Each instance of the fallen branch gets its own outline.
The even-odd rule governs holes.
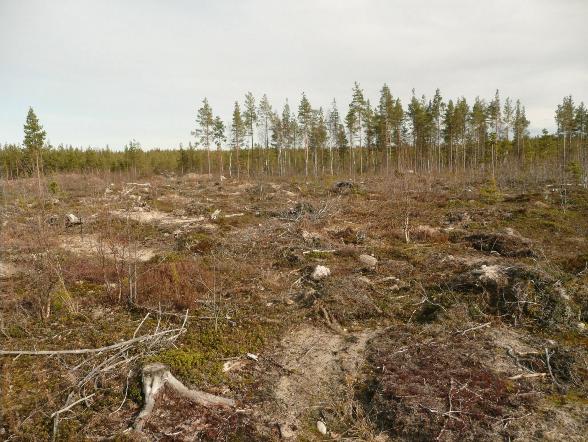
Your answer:
[[[67,411],[79,403],[85,401],[89,399],[95,395],[95,393],[93,393],[89,395],[81,398],[67,406],[53,413],[50,417],[51,418],[64,412]]]
[[[159,332],[154,334],[137,337],[115,344],[97,348],[76,349],[68,350],[0,350],[0,356],[14,355],[18,356],[23,355],[41,356],[42,355],[57,355],[78,354],[99,353],[114,350],[127,346],[145,341],[165,335],[175,333],[180,333],[186,329],[182,328],[172,329]]]
[[[547,373],[520,373],[522,374],[515,375],[508,378],[510,380],[515,380],[523,378],[528,378],[543,377],[547,375]]]
[[[490,326],[491,324],[491,322],[487,322],[487,323],[480,324],[480,325],[469,328],[462,331],[458,330],[456,330],[456,334],[460,334],[464,335],[468,332],[473,331]]]
[[[548,370],[550,376],[553,382],[556,386],[557,388],[561,390],[562,389],[562,385],[558,382],[553,373],[550,362],[550,359],[552,355],[550,355],[548,348],[545,348],[545,355],[546,363]]]
[[[136,418],[134,426],[135,430],[141,431],[146,421],[151,414],[155,405],[156,396],[160,389],[167,384],[171,388],[177,393],[183,397],[197,404],[207,407],[213,406],[226,407],[235,407],[235,401],[230,399],[214,395],[201,391],[188,389],[183,383],[173,376],[166,365],[159,363],[152,363],[144,366],[142,372],[143,393],[145,400],[143,408]]]

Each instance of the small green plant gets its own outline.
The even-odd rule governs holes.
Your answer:
[[[486,185],[480,189],[480,196],[483,201],[487,203],[492,204],[496,203],[500,201],[502,197],[501,193],[497,186],[495,178],[490,178]]]
[[[566,168],[566,172],[570,174],[574,184],[577,186],[581,184],[583,175],[584,175],[584,171],[580,163],[579,163],[575,161],[568,163],[568,164]]]
[[[58,183],[55,181],[53,180],[49,183],[48,188],[49,192],[53,195],[57,195],[60,189]]]

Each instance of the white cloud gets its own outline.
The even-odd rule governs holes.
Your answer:
[[[406,102],[412,88],[430,96],[438,86],[445,97],[491,97],[496,89],[525,103],[533,128],[553,127],[553,110],[564,95],[573,94],[577,101],[588,100],[588,51],[585,18],[588,14],[588,2],[580,0],[557,1],[542,0],[473,2],[466,0],[428,1],[347,0],[157,1],[24,0],[18,1],[0,0],[0,141],[19,142],[28,105],[35,107],[53,142],[120,147],[134,136],[146,146],[173,146],[189,140],[196,108],[206,95],[217,113],[228,120],[234,102],[250,90],[257,96],[267,93],[274,105],[281,108],[287,96],[294,107],[304,89],[315,106],[328,106],[334,96],[344,111],[354,80],[359,81],[374,102],[384,81]]]

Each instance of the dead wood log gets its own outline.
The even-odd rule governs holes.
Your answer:
[[[134,426],[135,430],[141,431],[146,421],[152,413],[155,404],[157,393],[166,385],[181,396],[197,404],[207,407],[215,406],[222,407],[235,407],[235,401],[231,399],[218,396],[204,392],[187,388],[183,383],[173,376],[166,365],[159,363],[151,363],[144,366],[142,372],[142,379],[144,399],[144,404],[143,408],[136,418]]]

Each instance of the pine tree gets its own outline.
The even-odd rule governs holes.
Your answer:
[[[453,151],[453,147],[455,139],[456,132],[455,123],[455,107],[453,102],[454,101],[450,99],[446,106],[445,111],[443,117],[443,134],[445,143],[449,150],[448,164],[450,169],[452,169],[454,164]]]
[[[202,107],[198,109],[196,121],[198,125],[196,129],[191,134],[199,138],[200,143],[204,145],[207,150],[208,173],[210,176],[211,172],[210,145],[212,140],[214,119],[212,109],[208,102],[207,98],[203,98]]]
[[[29,109],[24,127],[24,145],[28,155],[34,165],[37,177],[39,198],[42,198],[41,174],[42,164],[42,151],[46,135],[32,107],[29,107]]]
[[[312,126],[310,134],[310,144],[313,150],[314,170],[315,177],[319,176],[318,175],[318,151],[322,151],[324,149],[327,138],[327,129],[322,108],[319,108],[319,110],[313,112]]]
[[[217,148],[219,169],[219,174],[222,176],[224,172],[224,169],[222,153],[222,143],[226,141],[225,130],[225,126],[222,120],[219,116],[216,116],[214,120],[213,127],[213,132],[212,136],[215,144]]]
[[[282,119],[281,117],[282,124],[283,140],[285,148],[289,148],[293,147],[293,129],[292,125],[293,119],[292,119],[290,107],[287,99],[282,112]]]
[[[245,133],[245,126],[240,109],[238,102],[235,102],[232,120],[231,131],[231,146],[235,149],[236,153],[237,173],[237,178],[240,179],[240,155],[239,157],[240,148],[244,141]]]
[[[352,116],[349,116],[349,123],[353,126],[353,134],[357,134],[359,142],[358,146],[360,158],[360,174],[363,174],[363,156],[362,151],[363,139],[363,135],[365,127],[366,103],[363,92],[357,80],[354,84],[353,91],[352,100],[349,106],[349,112]]]
[[[263,134],[263,145],[266,151],[265,166],[267,170],[269,167],[269,154],[270,156],[269,147],[270,142],[269,135],[270,129],[273,112],[272,107],[270,103],[266,94],[264,94],[260,102],[258,110],[258,117]]]
[[[466,140],[467,130],[467,120],[469,113],[469,107],[465,98],[461,97],[463,98],[458,99],[455,107],[454,114],[454,123],[456,135],[456,141],[461,144],[462,158],[462,163],[464,172],[466,168],[467,152]],[[456,160],[457,158],[457,151],[456,153]]]
[[[492,176],[494,179],[495,174],[497,151],[498,143],[500,139],[501,126],[502,122],[502,116],[500,99],[499,90],[496,90],[495,97],[490,103],[488,107],[488,116],[492,125],[493,125],[492,142]]]
[[[381,90],[377,114],[378,114],[377,119],[378,129],[377,134],[379,146],[386,152],[386,166],[387,174],[389,171],[389,162],[391,151],[393,132],[394,106],[394,101],[388,85],[384,84]]]
[[[334,174],[333,161],[333,150],[339,147],[339,129],[341,125],[340,121],[340,117],[335,98],[333,101],[328,116],[328,138],[329,152],[330,174],[332,175]]]
[[[555,116],[558,129],[558,135],[562,136],[563,142],[563,146],[561,166],[564,170],[567,164],[568,152],[570,148],[572,137],[572,133],[575,127],[574,115],[575,111],[575,106],[571,95],[564,98],[561,105],[558,105]]]
[[[509,135],[510,137],[510,129],[513,125],[514,111],[511,101],[510,97],[507,97],[503,109],[503,116],[505,136],[506,141],[509,142],[510,140]]]
[[[128,169],[132,170],[134,178],[138,175],[139,170],[141,170],[140,166],[142,165],[142,151],[140,143],[137,140],[133,139],[124,147],[125,164],[126,163]]]
[[[485,149],[487,134],[487,111],[485,102],[478,97],[476,97],[470,113],[470,121],[473,131],[473,135],[476,142],[476,147],[474,151],[474,161],[485,160]]]
[[[437,153],[437,169],[440,170],[441,168],[441,116],[444,106],[443,100],[439,89],[436,89],[436,91],[430,106],[430,112],[432,120],[434,127],[434,131],[435,145]]]
[[[283,175],[284,170],[283,157],[283,151],[285,144],[284,128],[285,126],[282,120],[278,114],[272,111],[270,118],[271,144],[275,149],[276,149],[278,153],[278,164],[279,176]]]
[[[298,118],[300,125],[302,133],[304,146],[305,150],[305,176],[308,176],[309,145],[309,138],[312,125],[312,108],[309,101],[303,91],[300,104],[298,110]]]
[[[270,103],[266,94],[264,94],[260,102],[258,112],[258,116],[261,123],[262,128],[264,135],[264,146],[267,150],[269,147],[269,132],[271,123],[271,119],[273,114],[272,107]]]
[[[252,93],[248,92],[245,96],[244,109],[242,116],[243,121],[247,131],[250,138],[250,148],[247,154],[247,171],[249,175],[250,173],[251,153],[253,149],[254,145],[254,127],[258,119],[256,108],[255,99]]]

